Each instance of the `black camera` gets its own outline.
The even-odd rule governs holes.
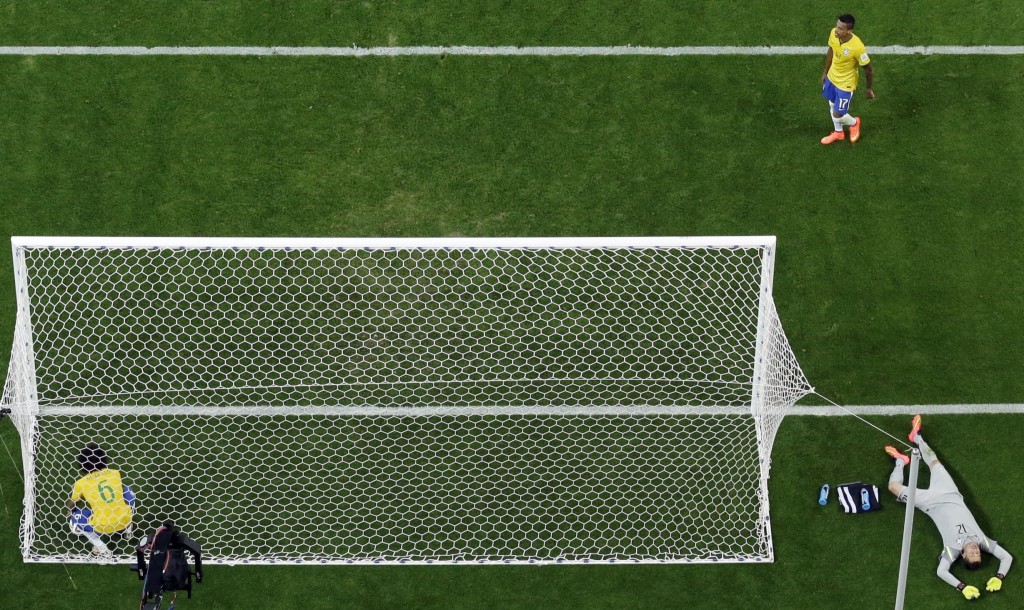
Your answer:
[[[164,592],[172,592],[171,608],[175,604],[177,591],[185,591],[191,599],[193,577],[196,583],[202,582],[201,548],[198,544],[179,531],[171,521],[167,521],[150,536],[143,536],[136,548],[137,563],[130,565],[130,569],[138,574],[140,580],[144,580],[140,610],[160,610]],[[190,566],[186,555],[191,555],[194,571]]]

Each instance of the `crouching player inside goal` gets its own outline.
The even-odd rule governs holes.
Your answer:
[[[995,576],[989,579],[986,586],[987,592],[1001,591],[1002,582],[1012,563],[1012,556],[981,530],[950,475],[921,435],[921,415],[913,417],[909,440],[918,446],[923,459],[928,465],[931,475],[930,487],[926,490],[918,489],[915,495],[915,505],[930,517],[940,532],[944,546],[936,573],[942,580],[958,589],[968,601],[978,598],[981,594],[978,588],[964,583],[951,574],[950,567],[956,560],[962,557],[968,570],[976,570],[981,566],[981,551],[991,554],[1000,560],[998,571]],[[911,459],[891,446],[886,446],[885,452],[897,461],[890,478],[888,488],[902,502],[906,502],[909,490],[903,484],[905,467]]]
[[[86,537],[93,546],[92,555],[106,557],[112,555],[102,537],[116,535],[126,538],[130,536],[135,503],[135,496],[131,488],[122,482],[120,471],[107,467],[107,457],[105,451],[95,443],[89,443],[81,451],[77,458],[82,475],[75,483],[67,505],[71,529],[74,534]],[[87,503],[87,508],[77,507],[80,501]]]

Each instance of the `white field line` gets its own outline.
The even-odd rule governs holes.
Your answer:
[[[818,416],[838,416],[849,415],[848,411],[860,416],[869,415],[903,415],[926,414],[1024,414],[1024,404],[941,404],[939,405],[872,405],[850,406],[843,408],[828,406],[795,406],[786,411],[787,416],[801,415]]]
[[[96,55],[145,56],[332,56],[342,57],[397,56],[429,56],[452,55],[476,56],[703,56],[739,55],[744,56],[821,55],[825,53],[825,46],[691,46],[661,47],[624,45],[620,46],[472,46],[336,47],[252,46],[1,46],[0,55],[38,56],[43,55],[83,56]],[[869,47],[871,55],[1024,55],[1024,46],[913,46],[891,45]]]

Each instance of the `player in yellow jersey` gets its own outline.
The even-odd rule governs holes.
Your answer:
[[[873,69],[865,46],[858,36],[853,33],[855,18],[850,13],[838,16],[836,25],[829,37],[824,71],[822,76],[823,96],[829,103],[834,129],[832,133],[821,139],[822,145],[845,139],[844,127],[850,127],[850,142],[858,142],[861,134],[861,119],[849,114],[851,98],[857,87],[859,74],[858,67],[862,67],[865,74],[867,99],[874,99],[873,82]]]
[[[75,483],[67,504],[72,532],[86,537],[93,544],[93,555],[106,557],[110,552],[101,536],[114,534],[129,535],[134,512],[135,496],[130,487],[122,482],[120,471],[107,467],[106,452],[95,443],[90,443],[80,451],[77,459],[83,474]],[[79,501],[84,501],[89,508],[78,508]]]

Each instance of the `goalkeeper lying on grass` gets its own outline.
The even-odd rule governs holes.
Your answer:
[[[1012,562],[1012,556],[984,534],[963,499],[950,475],[921,436],[921,415],[913,417],[909,438],[912,443],[916,443],[931,472],[931,484],[927,490],[918,489],[915,496],[915,505],[929,516],[938,528],[944,544],[944,550],[940,557],[937,574],[942,580],[955,587],[970,601],[980,596],[979,589],[961,582],[949,572],[952,563],[962,556],[968,570],[976,570],[981,564],[981,551],[988,552],[1000,560],[997,574],[988,580],[986,588],[989,592],[999,591]],[[906,502],[909,489],[903,485],[904,467],[911,459],[891,446],[886,446],[886,453],[896,459],[896,465],[890,477],[888,488],[902,502]]]

